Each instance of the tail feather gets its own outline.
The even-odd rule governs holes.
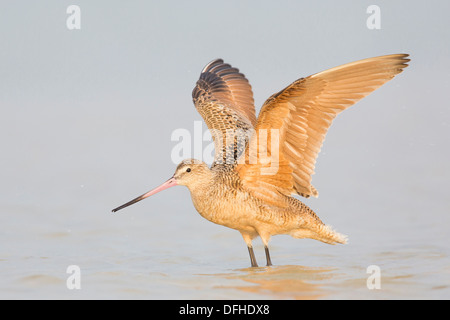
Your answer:
[[[322,232],[320,233],[320,237],[324,239],[319,239],[319,240],[329,244],[347,244],[348,242],[348,236],[337,232],[330,226],[328,225],[323,225],[322,228]]]
[[[337,244],[346,244],[348,241],[348,237],[345,235],[337,232],[333,230],[331,226],[323,224],[316,227],[316,230],[306,229],[297,229],[290,234],[295,238],[309,238],[321,241],[325,243],[334,245]]]

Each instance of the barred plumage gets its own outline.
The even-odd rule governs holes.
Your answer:
[[[190,191],[195,208],[205,218],[212,222],[238,230],[247,244],[252,266],[257,266],[252,247],[252,240],[260,235],[265,247],[267,265],[271,265],[268,244],[271,235],[288,234],[296,238],[312,238],[329,244],[346,243],[347,238],[322,222],[313,210],[291,195],[296,194],[306,197],[319,195],[317,191],[311,184],[311,178],[314,173],[315,163],[329,127],[337,115],[391,79],[405,68],[409,60],[406,54],[395,54],[357,61],[324,71],[296,81],[281,91],[273,95],[265,102],[256,120],[252,89],[244,75],[220,59],[214,60],[203,69],[192,95],[196,108],[205,121],[213,136],[215,145],[215,161],[210,169],[203,161],[192,159],[183,160],[178,166],[173,177],[159,187],[112,211],[116,211],[174,185],[186,185]]]

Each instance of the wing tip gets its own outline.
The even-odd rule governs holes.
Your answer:
[[[406,53],[403,53],[398,55],[400,59],[401,62],[406,64],[407,63],[411,61],[410,54]]]
[[[398,54],[392,54],[379,57],[380,58],[384,58],[395,61],[395,62],[399,63],[399,65],[402,69],[410,65],[408,63],[411,61],[410,54],[406,53],[400,53]]]
[[[217,58],[211,61],[202,69],[201,73],[205,73],[206,72],[210,69],[211,69],[213,65],[216,66],[214,65],[224,64],[224,60],[220,58]]]

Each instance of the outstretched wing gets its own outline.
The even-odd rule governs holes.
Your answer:
[[[315,162],[324,140],[327,131],[336,115],[349,107],[391,79],[405,68],[409,60],[407,54],[396,54],[361,60],[330,69],[296,81],[283,90],[270,97],[263,105],[255,127],[256,133],[245,155],[245,161],[239,160],[240,165],[236,168],[244,184],[262,198],[269,199],[278,192],[288,195],[296,193],[305,197],[318,196],[316,189],[311,185],[311,177],[314,173]],[[265,138],[269,136],[269,141],[264,143]],[[250,148],[256,145],[260,147]]]
[[[235,163],[240,154],[244,151],[247,138],[254,127],[256,120],[253,95],[251,87],[245,76],[236,69],[225,63],[220,59],[216,59],[205,66],[195,87],[192,94],[194,103],[196,108],[206,123],[212,135],[215,145],[215,164],[222,163]]]

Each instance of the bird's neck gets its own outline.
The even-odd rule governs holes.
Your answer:
[[[214,172],[209,169],[206,171],[201,173],[201,175],[195,177],[187,186],[189,190],[193,196],[196,195],[206,194],[211,188],[214,184],[215,178]]]

